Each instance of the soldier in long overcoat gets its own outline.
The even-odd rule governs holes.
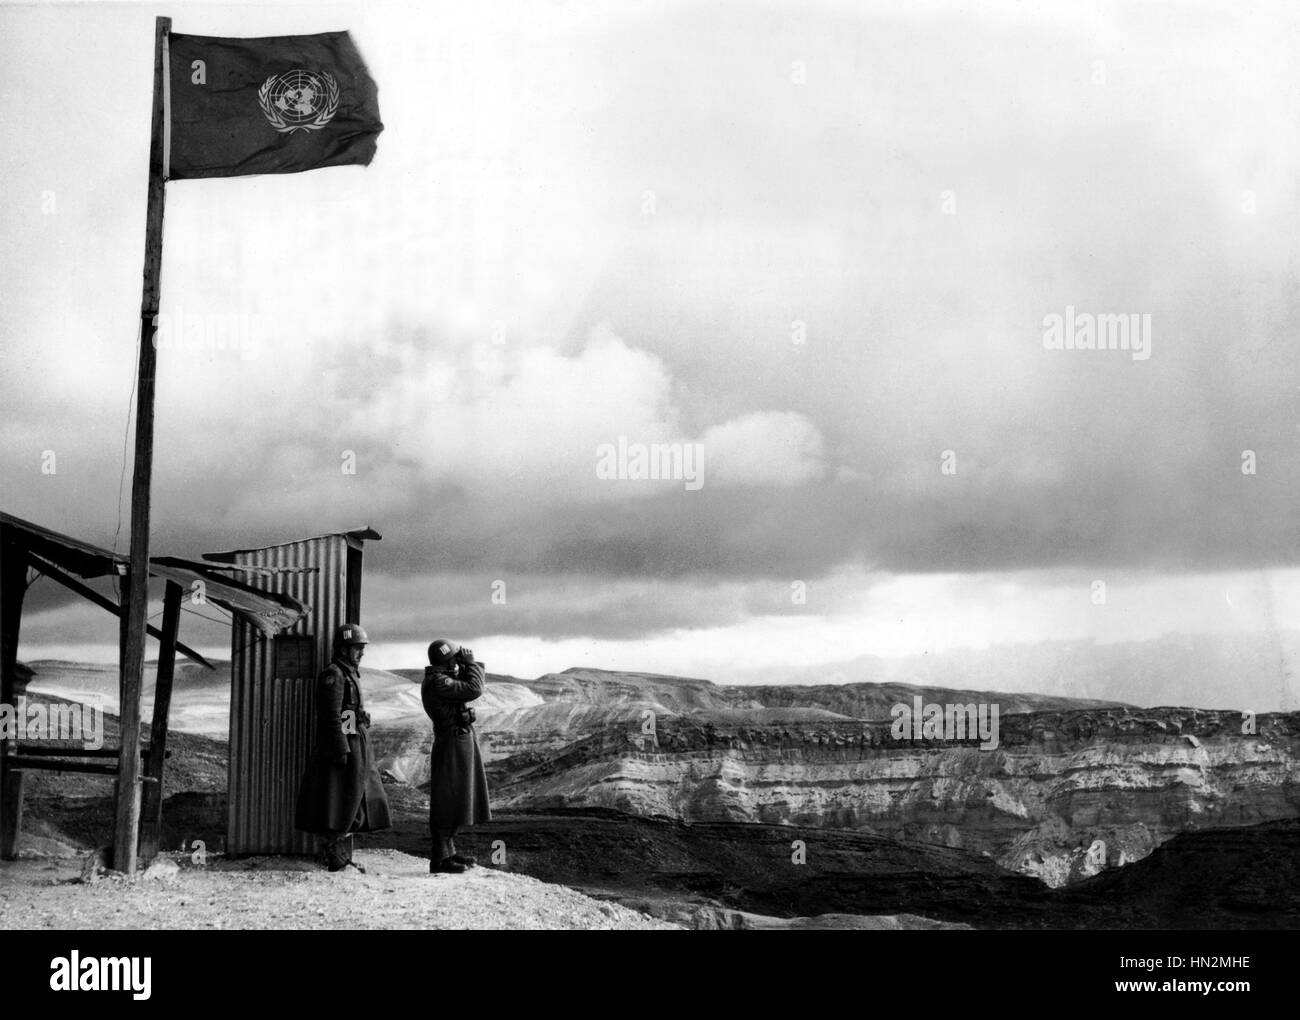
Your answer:
[[[364,871],[351,861],[351,833],[388,829],[391,823],[388,801],[372,757],[368,740],[370,718],[362,703],[359,666],[368,638],[359,624],[342,624],[335,632],[333,660],[318,677],[316,695],[316,727],[315,746],[302,782],[296,807],[295,827],[318,835],[318,846],[330,871],[338,871],[350,865]]]
[[[475,661],[471,650],[440,639],[429,646],[429,662],[422,685],[422,700],[426,713],[433,722],[434,739],[431,755],[430,800],[431,872],[460,873],[476,863],[472,857],[457,853],[453,840],[460,828],[491,820],[486,776],[474,728],[474,711],[468,704],[483,695],[486,674],[482,663]]]

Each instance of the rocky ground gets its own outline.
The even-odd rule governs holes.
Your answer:
[[[7,929],[57,928],[190,929],[672,929],[680,927],[612,902],[594,899],[574,890],[523,875],[480,867],[458,876],[428,874],[427,860],[394,850],[362,850],[354,858],[367,870],[330,874],[305,859],[258,857],[229,862],[214,854],[201,866],[188,855],[168,854],[149,871],[133,880],[111,875],[88,882],[82,879],[82,863],[79,859],[36,858],[0,863],[0,927]]]

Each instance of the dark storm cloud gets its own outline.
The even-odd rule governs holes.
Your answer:
[[[588,43],[592,94],[527,107],[547,147],[505,132],[490,157],[450,159],[427,137],[428,111],[394,105],[393,125],[370,177],[304,175],[289,192],[266,182],[171,196],[176,234],[206,241],[170,248],[166,285],[199,312],[281,301],[258,360],[168,357],[160,369],[153,548],[182,556],[373,524],[386,538],[368,551],[368,570],[387,579],[560,577],[567,594],[502,617],[458,581],[421,595],[455,627],[473,631],[506,620],[521,632],[622,636],[685,625],[730,624],[759,609],[741,597],[712,598],[709,586],[820,578],[845,565],[909,574],[1145,565],[1173,572],[1295,564],[1300,544],[1297,402],[1294,146],[1274,122],[1281,91],[1235,67],[1257,50],[1256,30],[1171,13],[1159,32],[1116,15],[1108,44],[1063,13],[1060,23],[693,7],[601,28]],[[133,323],[139,209],[72,191],[62,220],[14,211],[35,268],[3,314],[7,385],[2,469],[7,510],[123,551],[119,490],[133,355],[128,334],[105,323]],[[704,488],[625,496],[594,484],[594,445],[627,434],[691,441],[750,414],[797,414],[818,443],[783,450],[776,417],[755,450],[705,450]],[[1044,318],[1066,311],[1151,315],[1151,355],[1044,349]],[[507,343],[485,340],[499,307],[476,308],[463,328],[446,306],[416,304],[432,288],[473,305],[476,274],[507,290],[525,280],[568,294],[572,313],[511,314]],[[520,109],[529,83],[546,79],[562,41],[543,46],[501,108]],[[389,54],[390,96],[424,82],[425,68]],[[38,194],[45,175],[68,162],[37,149],[24,188]],[[451,276],[489,242],[492,211],[505,257]],[[462,194],[492,170],[506,183],[466,212]],[[398,631],[421,631],[396,597],[382,603]],[[141,160],[110,151],[105,179],[117,181]],[[580,593],[603,582],[619,593],[604,606]],[[769,461],[778,465],[775,485],[744,474]],[[580,188],[580,220],[554,197]],[[1089,80],[1098,52],[1107,59],[1108,85]],[[44,450],[59,453],[59,474],[41,473]],[[1242,191],[1258,194],[1260,212],[1243,213]],[[357,475],[340,473],[345,452],[358,455]],[[439,183],[406,196],[437,165]],[[331,210],[318,223],[292,204]]]

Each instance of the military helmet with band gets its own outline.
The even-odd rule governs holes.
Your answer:
[[[365,631],[359,624],[351,623],[344,623],[337,628],[335,634],[335,647],[340,648],[352,645],[368,645],[368,637]]]
[[[430,644],[428,650],[429,664],[435,666],[443,666],[450,665],[455,659],[460,650],[460,646],[456,642],[445,639],[439,639]]]

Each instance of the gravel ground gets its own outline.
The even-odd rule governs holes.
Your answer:
[[[266,857],[227,861],[214,856],[202,867],[181,855],[164,855],[160,878],[109,875],[90,883],[80,881],[82,860],[27,859],[0,864],[0,929],[303,929],[308,928],[443,929],[677,929],[672,925],[614,903],[595,900],[567,887],[480,866],[458,876],[429,874],[427,860],[392,850],[358,850],[355,860],[368,870],[364,875],[352,869],[333,875],[306,860]]]

